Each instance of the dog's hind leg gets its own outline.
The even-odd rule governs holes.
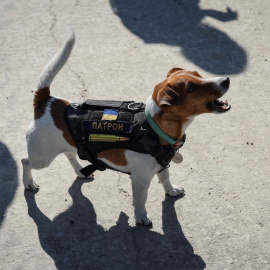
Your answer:
[[[32,173],[32,167],[30,165],[29,158],[27,157],[23,157],[21,160],[23,167],[23,182],[25,189],[28,189],[35,190],[39,188],[39,184],[38,186],[33,180]]]
[[[50,147],[50,143],[45,140],[40,140],[40,143],[35,143],[35,140],[39,138],[33,134],[28,139],[28,156],[21,159],[23,167],[23,182],[25,189],[30,189],[35,190],[39,188],[39,184],[38,186],[33,180],[32,173],[32,169],[39,170],[43,169],[48,167],[55,158],[57,155],[61,153],[56,147]]]
[[[168,168],[165,169],[161,171],[162,172],[157,173],[158,178],[160,182],[163,186],[164,189],[167,194],[174,197],[179,195],[183,195],[185,193],[184,189],[179,187],[175,185],[172,185],[170,181],[169,172]]]

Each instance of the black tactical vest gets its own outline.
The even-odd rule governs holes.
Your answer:
[[[83,175],[88,176],[96,170],[104,170],[107,168],[113,169],[97,158],[97,154],[105,150],[116,148],[126,149],[141,153],[149,154],[154,157],[163,168],[167,167],[178,149],[169,145],[161,146],[159,137],[152,129],[148,123],[145,116],[145,104],[141,103],[136,103],[132,101],[119,101],[97,100],[88,100],[81,104],[73,103],[66,107],[64,118],[69,131],[77,148],[79,159],[87,160],[92,164],[82,169],[81,171]],[[185,138],[182,138],[183,143]]]

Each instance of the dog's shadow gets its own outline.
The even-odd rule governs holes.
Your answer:
[[[185,237],[177,218],[174,206],[176,199],[172,198],[163,202],[163,235],[141,226],[131,227],[128,224],[128,216],[121,212],[116,225],[107,230],[96,223],[96,214],[92,204],[89,199],[82,194],[81,187],[86,180],[78,179],[70,187],[69,192],[73,200],[73,205],[66,211],[60,214],[51,221],[48,217],[43,214],[38,207],[35,200],[35,192],[29,191],[25,191],[25,198],[27,202],[29,215],[37,225],[40,243],[45,252],[54,260],[57,269],[103,269],[201,269],[205,269],[205,264],[201,257],[195,254],[191,245]]]
[[[0,228],[5,218],[5,215],[6,211],[13,200],[18,186],[18,171],[16,163],[9,149],[5,144],[0,141]]]
[[[196,65],[205,70],[214,74],[237,74],[241,72],[245,69],[247,62],[247,55],[244,49],[239,45],[227,34],[209,23],[204,22],[204,17],[210,17],[220,21],[225,22],[237,19],[237,12],[233,11],[228,7],[226,12],[200,8],[200,0],[132,0],[128,1],[116,0],[110,0],[111,6],[114,12],[120,19],[125,27],[148,44],[164,44],[179,47],[181,54]]]

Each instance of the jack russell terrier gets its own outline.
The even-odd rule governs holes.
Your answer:
[[[179,142],[183,137],[187,128],[196,116],[205,113],[223,113],[228,111],[231,107],[228,102],[219,100],[229,89],[230,81],[228,77],[216,77],[205,80],[197,71],[190,71],[180,68],[173,68],[168,73],[166,79],[157,85],[152,94],[148,98],[145,105],[145,110],[148,114],[147,122],[151,122],[151,126],[155,126],[153,130],[158,130],[159,146],[174,147],[171,142]],[[80,171],[82,167],[77,160],[76,156],[77,148],[68,129],[63,116],[66,108],[72,102],[66,99],[50,96],[50,85],[69,57],[75,42],[75,36],[73,31],[59,51],[46,66],[39,77],[33,102],[34,112],[34,118],[27,130],[26,135],[28,156],[22,158],[23,170],[23,182],[26,189],[36,190],[40,187],[34,182],[31,171],[46,168],[60,153],[64,153],[69,161],[78,177],[85,177]],[[149,186],[152,179],[156,174],[166,193],[172,196],[184,195],[184,189],[170,183],[168,167],[162,167],[155,157],[147,153],[142,153],[126,149],[116,148],[103,151],[97,154],[97,158],[111,168],[129,174],[132,182],[133,201],[136,224],[151,225],[151,219],[147,213],[145,206]]]

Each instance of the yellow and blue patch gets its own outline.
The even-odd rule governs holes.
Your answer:
[[[106,109],[105,109],[101,120],[113,121],[117,120],[117,119],[119,112],[118,110]]]

